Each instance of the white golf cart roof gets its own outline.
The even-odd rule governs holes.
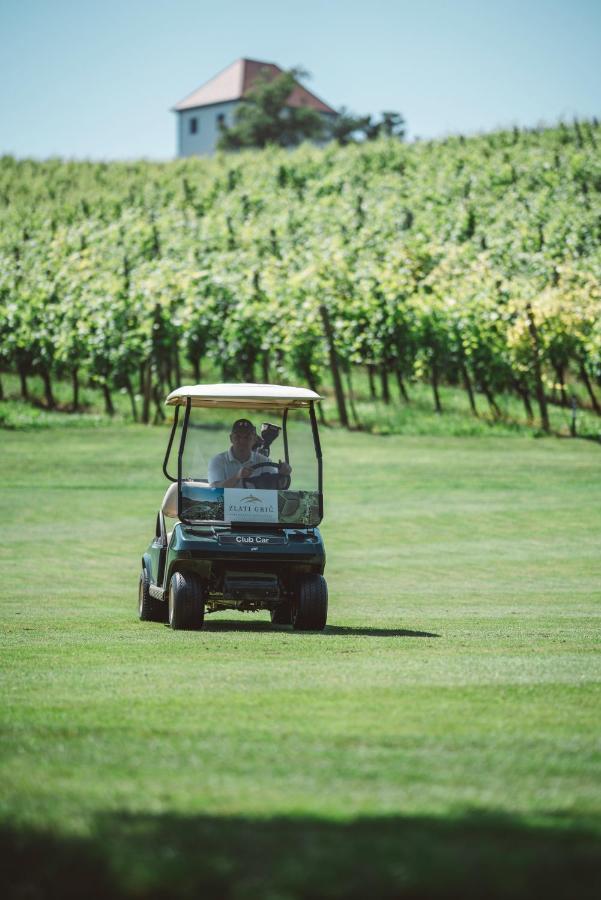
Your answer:
[[[192,407],[203,407],[249,409],[292,409],[308,407],[312,401],[318,401],[322,398],[315,392],[305,388],[267,384],[240,383],[236,384],[215,384],[183,386],[171,392],[167,397],[166,404],[174,406],[185,406],[189,397]]]

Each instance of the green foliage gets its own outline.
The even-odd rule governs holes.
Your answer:
[[[161,416],[161,395],[180,380],[182,365],[191,367],[197,380],[207,364],[226,380],[302,381],[318,388],[331,379],[330,365],[338,365],[346,395],[357,367],[369,366],[383,400],[394,400],[388,380],[411,400],[411,384],[420,379],[430,384],[436,408],[445,410],[440,385],[449,384],[486,397],[487,408],[497,415],[500,394],[515,394],[529,418],[543,418],[545,398],[569,407],[572,395],[600,414],[601,360],[601,133],[597,123],[551,129],[500,132],[466,140],[461,137],[410,145],[385,137],[345,147],[277,149],[158,164],[144,162],[100,164],[1,159],[0,168],[0,368],[20,375],[24,394],[30,377],[41,376],[48,406],[54,402],[52,380],[72,379],[75,409],[80,385],[94,382],[104,393],[106,411],[113,411],[112,391],[125,390],[135,417]],[[283,86],[269,82],[260,89],[274,92],[275,109],[285,96]],[[327,310],[335,353],[327,347],[321,309]],[[400,124],[389,116],[391,130]]]
[[[382,112],[380,120],[374,119],[370,115],[358,116],[349,111],[343,106],[328,127],[328,136],[336,141],[339,145],[344,146],[361,139],[374,140],[383,136],[403,139],[406,132],[405,121],[400,113],[390,111]]]
[[[368,140],[372,140],[381,136],[392,137],[399,139],[404,139],[406,132],[406,124],[404,118],[400,113],[392,111],[382,111],[380,122],[369,118],[365,128],[365,135]]]
[[[365,132],[370,123],[370,116],[358,116],[350,112],[343,106],[338,112],[336,117],[329,126],[329,136],[336,141],[339,145],[344,146],[354,141]]]
[[[306,107],[289,106],[288,101],[300,78],[307,75],[300,69],[291,69],[272,78],[267,72],[259,76],[235,112],[235,124],[230,128],[224,127],[218,145],[220,149],[233,150],[250,147],[263,148],[271,144],[284,147],[294,147],[304,140],[318,137],[324,132],[324,121],[316,110]]]

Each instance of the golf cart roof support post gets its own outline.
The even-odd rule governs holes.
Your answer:
[[[170,475],[167,469],[170,454],[179,418],[179,406],[176,406],[174,420],[168,444],[163,465],[163,472],[167,479],[176,483],[177,479]]]
[[[317,422],[315,413],[314,402],[311,400],[309,408],[314,444],[316,455],[318,462],[318,482],[319,510],[320,518],[323,518],[323,477],[322,454]]]
[[[288,410],[287,407],[284,411],[282,421],[285,462],[289,464],[289,450],[288,446],[287,425]]]
[[[182,493],[181,489],[182,477],[182,464],[183,454],[189,422],[191,406],[191,398],[187,397],[186,406],[178,455],[178,516],[181,520],[182,502]]]

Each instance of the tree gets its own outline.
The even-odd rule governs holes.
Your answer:
[[[382,112],[380,121],[374,119],[369,115],[359,116],[352,113],[344,107],[341,107],[336,117],[329,126],[329,136],[339,144],[344,145],[362,140],[373,140],[381,136],[395,137],[402,141],[406,133],[405,120],[400,113],[389,111]]]
[[[295,107],[288,105],[290,96],[300,78],[308,77],[308,73],[299,68],[293,68],[278,75],[274,78],[267,73],[261,73],[235,113],[235,123],[231,128],[223,127],[221,137],[218,143],[220,149],[233,150],[245,147],[264,147],[271,144],[287,147],[295,146],[304,140],[318,137],[324,132],[324,121],[316,110],[305,107]]]
[[[365,129],[369,126],[370,120],[370,116],[356,116],[344,107],[342,107],[335,118],[330,125],[329,130],[329,136],[343,146],[355,141],[359,135],[365,133]]]
[[[406,124],[404,118],[400,113],[392,111],[382,111],[380,121],[372,121],[371,117],[367,117],[367,122],[363,130],[365,134],[366,139],[371,140],[375,139],[383,135],[387,137],[395,137],[401,140],[405,137],[406,129]]]

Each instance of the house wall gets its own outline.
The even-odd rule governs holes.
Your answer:
[[[228,101],[230,102],[177,112],[177,157],[185,157],[193,155],[209,156],[215,153],[217,144],[220,134],[218,123],[218,115],[224,115],[226,126],[231,127],[234,123],[234,115],[236,108],[240,105],[240,101]],[[332,114],[321,112],[321,118],[329,124],[336,116]],[[197,124],[196,133],[191,133],[189,121],[195,117]],[[327,145],[329,138],[313,142],[320,146]]]
[[[230,128],[233,124],[234,111],[239,104],[238,100],[195,109],[185,110],[177,113],[177,124],[178,146],[177,153],[178,157],[185,157],[193,155],[210,155],[214,153],[220,134],[218,123],[218,116],[223,114],[225,123]],[[190,121],[195,118],[198,126],[195,134],[190,131]]]

